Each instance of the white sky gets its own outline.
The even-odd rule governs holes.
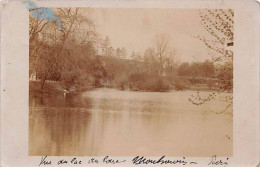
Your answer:
[[[136,52],[141,52],[150,47],[154,46],[155,42],[155,35],[162,33],[169,35],[171,40],[171,46],[176,49],[178,59],[182,62],[202,61],[210,58],[208,54],[211,51],[201,42],[191,37],[191,35],[202,35],[211,39],[210,35],[205,31],[200,23],[200,19],[198,11],[199,10],[193,9],[141,9],[127,8],[123,9],[108,8],[91,9],[91,15],[97,25],[97,30],[103,38],[107,35],[110,39],[111,44],[115,49],[119,47],[125,47],[129,56],[133,50]]]

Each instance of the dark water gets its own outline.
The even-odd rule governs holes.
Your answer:
[[[30,98],[29,129],[29,155],[95,156],[134,156],[138,155],[155,156],[211,156],[215,154],[219,156],[227,156],[232,155],[232,112],[228,110],[225,114],[219,115],[211,112],[208,108],[217,109],[224,107],[222,103],[214,103],[211,105],[196,107],[186,100],[192,92],[187,91],[183,92],[169,92],[165,93],[120,91],[112,89],[97,89],[97,90],[76,94],[69,94],[65,97],[61,96],[42,98]]]

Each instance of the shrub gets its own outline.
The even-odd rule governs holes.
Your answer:
[[[171,83],[165,78],[153,75],[150,75],[142,73],[134,73],[130,75],[128,79],[129,88],[132,90],[137,91],[157,91],[155,92],[167,91],[171,89],[173,87]]]
[[[177,79],[179,80],[175,80],[174,85],[174,89],[177,90],[183,90],[189,88],[190,82],[187,80]]]

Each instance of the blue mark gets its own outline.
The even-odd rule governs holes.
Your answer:
[[[55,15],[53,11],[49,8],[43,8],[37,7],[37,5],[33,2],[29,0],[25,0],[24,2],[27,6],[27,8],[31,13],[32,11],[32,15],[34,18],[46,21],[50,23],[56,23],[59,29],[60,29],[62,28],[61,23],[61,22],[58,16]]]

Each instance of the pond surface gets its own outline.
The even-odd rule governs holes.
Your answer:
[[[191,156],[195,157],[200,156],[228,156],[232,155],[233,138],[232,131],[233,121],[231,108],[222,114],[216,114],[214,111],[218,112],[225,108],[226,102],[214,101],[206,105],[197,106],[187,101],[190,95],[196,93],[191,91],[155,92],[139,92],[123,91],[103,88],[76,94],[67,94],[66,97],[62,96],[39,98],[30,98],[29,129],[29,155],[68,156],[135,156],[139,155],[146,156]],[[203,92],[203,95],[208,95],[209,92]]]

